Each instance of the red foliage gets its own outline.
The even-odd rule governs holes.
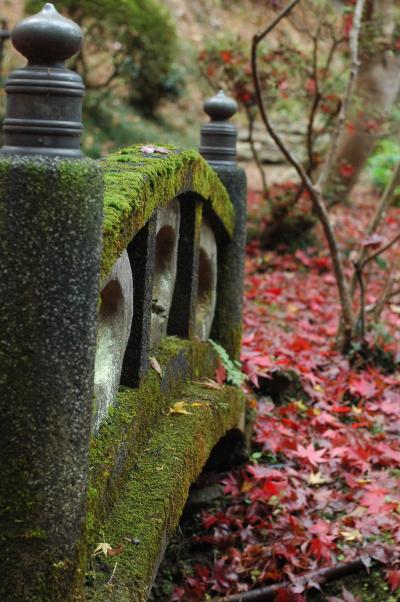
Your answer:
[[[195,565],[193,572],[175,592],[173,600],[203,600],[206,594],[215,595],[236,593],[273,583],[287,582],[291,584],[277,595],[276,602],[306,601],[306,591],[311,584],[305,575],[322,568],[361,558],[368,565],[373,559],[387,567],[387,578],[392,591],[400,587],[400,379],[397,373],[386,373],[371,364],[353,365],[333,348],[339,310],[335,283],[327,254],[314,248],[290,254],[262,252],[255,242],[247,249],[246,272],[246,294],[242,359],[245,371],[254,387],[278,370],[295,370],[300,376],[308,402],[294,398],[282,405],[274,405],[269,398],[261,398],[258,404],[254,438],[258,460],[228,474],[223,480],[224,492],[230,502],[217,512],[203,514],[204,533],[196,536],[196,541],[213,547],[216,562],[207,566]],[[363,240],[365,227],[374,205],[361,200],[355,209],[341,209],[337,216],[337,229],[342,247],[352,240]],[[384,312],[385,322],[393,336],[379,339],[382,352],[396,355],[400,328],[399,306],[389,307]],[[379,294],[385,277],[379,266],[371,266],[373,278],[367,293],[367,303],[373,303]],[[397,232],[400,210],[392,207],[382,227],[388,239]],[[351,593],[343,589],[342,597],[330,600],[358,601]],[[392,261],[398,261],[398,251],[392,248]]]

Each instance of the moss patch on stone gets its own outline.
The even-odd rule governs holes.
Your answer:
[[[105,558],[93,562],[92,583],[86,590],[87,599],[98,600],[143,602],[147,597],[157,567],[169,538],[178,524],[181,513],[185,504],[190,486],[200,473],[213,447],[228,430],[238,427],[245,405],[243,393],[238,388],[226,387],[217,391],[205,388],[198,384],[192,384],[184,388],[177,400],[186,401],[187,414],[162,415],[146,447],[137,459],[117,504],[98,529],[92,545],[102,540],[114,546],[124,543],[125,547],[119,557]],[[118,562],[111,584],[108,583],[116,562]]]
[[[210,344],[198,341],[190,341],[168,336],[163,342],[156,355],[163,372],[162,377],[154,370],[150,369],[137,390],[121,386],[115,405],[109,409],[109,416],[91,442],[90,465],[89,509],[87,519],[88,538],[91,539],[99,523],[108,513],[119,496],[127,475],[134,464],[142,449],[146,447],[148,438],[160,413],[168,409],[172,402],[190,382],[206,376],[212,377],[217,366],[218,358]]]
[[[189,382],[204,376],[212,376],[217,365],[217,356],[209,344],[203,342],[183,340],[170,336],[164,340],[156,355],[163,372],[162,377],[154,370],[150,369],[138,389],[121,387],[117,397],[116,404],[109,409],[109,415],[91,444],[90,461],[90,477],[88,527],[89,539],[99,521],[103,520],[119,495],[127,474],[135,462],[138,455],[145,446],[158,416],[169,407],[172,401]]]
[[[234,228],[234,209],[225,188],[216,173],[196,151],[167,147],[168,153],[146,153],[141,150],[141,146],[132,146],[111,154],[100,162],[104,175],[105,194],[104,207],[104,249],[101,275],[105,276],[130,241],[149,219],[157,207],[164,206],[179,195],[194,193],[209,201],[227,233],[231,236]]]

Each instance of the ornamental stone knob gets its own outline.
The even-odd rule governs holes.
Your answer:
[[[11,34],[13,45],[28,59],[28,64],[24,68],[13,71],[8,78],[5,88],[7,95],[7,107],[3,127],[5,143],[0,154],[34,154],[77,158],[82,156],[80,148],[82,101],[84,93],[84,86],[81,76],[65,67],[64,61],[80,50],[82,42],[82,33],[78,25],[60,15],[51,3],[47,3],[39,13],[20,22]]]
[[[217,95],[206,100],[203,106],[205,113],[210,117],[210,121],[202,126],[201,131],[200,154],[214,167],[235,165],[236,161],[236,151],[237,129],[235,125],[228,121],[238,110],[238,106],[235,99],[228,97],[221,89]]]
[[[27,58],[29,65],[54,65],[62,63],[80,50],[82,42],[82,32],[78,25],[59,14],[53,4],[47,3],[40,12],[21,21],[12,32],[12,42],[16,49]]]
[[[222,121],[230,119],[238,110],[238,105],[234,99],[226,95],[222,89],[215,96],[208,99],[204,102],[203,108],[205,113],[210,117],[211,121]]]

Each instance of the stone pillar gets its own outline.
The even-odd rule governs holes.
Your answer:
[[[1,559],[0,598],[3,602],[62,602],[80,599],[84,548],[82,538],[85,522],[89,440],[93,399],[93,370],[96,335],[96,314],[101,253],[102,205],[102,177],[96,163],[83,157],[80,150],[81,106],[84,89],[81,77],[65,68],[64,61],[80,49],[82,32],[74,23],[61,17],[50,3],[41,12],[17,25],[12,35],[13,44],[28,60],[27,66],[12,73],[6,84],[8,103],[4,124],[5,144],[0,153],[0,532]]]
[[[226,244],[221,244],[219,250],[217,296],[216,310],[211,337],[225,347],[232,359],[238,360],[240,356],[242,329],[243,290],[246,231],[247,188],[245,171],[236,164],[236,149],[237,127],[228,121],[237,111],[237,103],[220,91],[216,96],[207,100],[204,104],[204,110],[210,118],[210,122],[202,126],[200,152],[217,173],[227,189],[236,212],[235,230],[232,239]]]
[[[170,312],[168,326],[168,334],[185,338],[193,338],[196,333],[196,308],[198,288],[199,250],[202,218],[202,202],[197,198],[181,198],[181,216],[177,268],[177,275]]]
[[[128,245],[127,250],[132,270],[134,293],[134,301],[132,327],[124,357],[121,378],[122,385],[133,388],[139,386],[141,379],[147,371],[149,366],[152,298],[155,265],[156,235],[157,216],[155,213],[152,217]]]

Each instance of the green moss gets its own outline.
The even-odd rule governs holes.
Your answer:
[[[99,521],[106,516],[118,496],[127,474],[135,462],[138,455],[143,448],[159,415],[169,407],[171,401],[190,380],[205,376],[212,376],[217,364],[216,354],[207,343],[183,340],[173,337],[165,338],[162,346],[157,352],[157,358],[163,370],[163,378],[154,370],[150,369],[138,389],[120,388],[115,406],[110,408],[108,417],[91,444],[90,465],[89,509],[87,523],[89,538]]]
[[[88,528],[90,553],[101,540],[113,545],[126,544],[123,554],[117,558],[100,559],[112,571],[117,560],[118,564],[111,588],[106,584],[111,576],[100,569],[93,558],[89,563],[91,585],[86,590],[87,599],[102,600],[143,600],[159,558],[167,539],[177,525],[190,486],[202,469],[212,448],[228,429],[237,427],[243,414],[244,398],[240,390],[228,386],[222,391],[210,390],[193,381],[204,376],[213,376],[218,358],[209,344],[170,337],[165,339],[156,356],[163,372],[162,378],[151,368],[138,389],[121,388],[116,403],[92,444],[90,460],[90,474]],[[201,404],[189,407],[190,415],[168,415],[168,409],[176,401]]]
[[[105,190],[104,213],[104,249],[102,267],[102,276],[106,275],[116,260],[136,233],[144,226],[158,206],[165,206],[178,195],[193,192],[210,201],[212,207],[228,234],[232,235],[234,224],[234,210],[226,190],[216,174],[197,152],[191,150],[185,151],[168,146],[169,154],[156,153],[150,154],[142,152],[139,146],[132,146],[112,154],[100,162],[104,175]]]
[[[97,538],[93,538],[93,546],[102,539],[114,546],[124,543],[126,548],[118,558],[102,559],[112,572],[116,559],[118,563],[111,587],[107,587],[109,576],[102,571],[97,571],[93,587],[87,588],[87,598],[98,600],[127,600],[141,602],[147,599],[148,589],[151,584],[154,570],[163,552],[168,539],[176,527],[187,498],[190,485],[200,473],[213,447],[227,430],[237,427],[244,408],[244,397],[240,390],[227,386],[222,391],[209,390],[193,383],[182,391],[179,400],[186,400],[189,414],[163,415],[132,470],[118,502],[103,524],[98,527]]]

